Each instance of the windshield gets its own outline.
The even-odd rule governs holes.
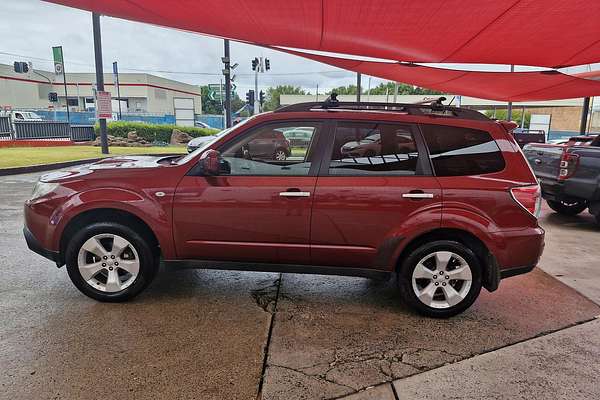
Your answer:
[[[201,153],[215,142],[231,132],[233,130],[239,127],[245,125],[249,121],[253,119],[253,117],[250,117],[239,123],[216,134],[214,138],[204,143],[194,151],[176,161],[176,164],[180,165],[184,164],[188,162]]]

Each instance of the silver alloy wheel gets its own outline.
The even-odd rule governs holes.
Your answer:
[[[140,267],[140,261],[138,253],[134,247],[129,241],[118,235],[106,233],[108,234],[98,234],[88,239],[81,247],[78,254],[78,268],[82,277],[89,285],[98,290],[105,292],[115,293],[124,290],[134,282],[138,275]]]
[[[468,294],[472,284],[472,273],[469,265],[464,258],[457,254],[449,251],[436,251],[426,256],[419,261],[412,274],[412,287],[415,294],[422,303],[432,308],[441,309],[449,308],[458,304],[464,300]]]
[[[285,161],[287,157],[285,151],[281,150],[277,150],[275,154],[275,159],[278,161]]]

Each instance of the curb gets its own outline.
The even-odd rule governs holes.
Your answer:
[[[0,169],[0,176],[4,176],[20,174],[24,174],[45,171],[79,165],[91,163],[96,162],[103,159],[101,158],[94,158],[90,159],[86,159],[69,161],[57,163],[36,165],[20,167],[8,168]]]

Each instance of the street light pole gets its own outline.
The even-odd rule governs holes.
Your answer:
[[[93,35],[95,59],[96,81],[97,91],[104,91],[104,83],[103,66],[102,53],[101,38],[100,19],[100,15],[96,13],[92,13]],[[102,154],[109,154],[107,134],[107,124],[105,118],[99,118],[98,120],[100,128]],[[97,103],[96,108],[97,110]]]
[[[588,116],[590,105],[590,97],[585,97],[584,100],[582,110],[581,120],[580,125],[580,132],[581,134],[585,134],[586,132]]]
[[[114,81],[117,91],[119,116],[119,120],[122,120],[121,98],[120,95],[120,86],[118,68],[118,64],[115,60],[115,62],[113,62],[113,71],[114,77],[115,83]]]
[[[512,102],[510,101],[508,102],[507,113],[507,121],[511,121],[512,119]],[[510,72],[514,72],[514,65],[511,64],[510,68]]]
[[[357,73],[357,102],[360,103],[361,99],[361,73]]]
[[[228,39],[224,39],[224,56],[223,61],[225,65],[223,72],[225,76],[225,98],[226,120],[226,127],[229,128],[232,126],[231,103],[231,79],[230,56],[230,44]]]
[[[260,57],[259,61],[255,70],[255,80],[254,84],[255,88],[254,92],[255,100],[254,98],[253,115],[259,114],[260,110],[260,105],[257,98],[259,94],[258,91],[258,74],[261,67],[262,61],[262,57]]]

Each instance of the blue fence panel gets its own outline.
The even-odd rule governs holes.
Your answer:
[[[196,114],[196,120],[208,124],[210,127],[218,129],[224,129],[223,119],[223,115],[200,115]]]

